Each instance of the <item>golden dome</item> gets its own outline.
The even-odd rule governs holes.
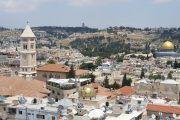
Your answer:
[[[88,94],[90,94],[92,90],[91,88],[87,87],[85,89],[85,93]]]
[[[80,89],[79,93],[80,97],[94,97],[96,94],[95,90],[91,87],[87,87]]]
[[[161,49],[174,49],[174,44],[172,42],[168,41],[167,41],[163,43]]]

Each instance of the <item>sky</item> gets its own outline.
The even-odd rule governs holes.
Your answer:
[[[68,27],[72,26],[76,27],[77,26],[81,26],[84,21],[86,26],[90,27],[99,28],[106,28],[110,26],[123,26],[143,28],[146,27],[180,27],[180,0],[0,0],[0,26],[11,28],[24,28],[28,20],[31,27],[32,26],[64,26]]]

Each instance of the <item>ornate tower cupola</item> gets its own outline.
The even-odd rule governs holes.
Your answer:
[[[27,25],[25,29],[21,35],[20,38],[21,36],[21,41],[20,58],[20,70],[19,75],[27,78],[33,78],[33,76],[36,76],[36,40],[35,42],[36,37],[32,31],[29,25]]]

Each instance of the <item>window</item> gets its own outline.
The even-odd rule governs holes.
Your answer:
[[[16,114],[16,109],[14,108],[9,108],[8,110],[9,114],[13,115]]]
[[[49,78],[53,78],[52,72],[51,74],[50,72]]]
[[[22,115],[22,111],[19,111],[19,114]]]
[[[141,102],[142,101],[138,100],[138,104],[141,104]]]
[[[31,44],[31,49],[34,49],[34,43]]]
[[[60,79],[60,75],[56,75],[55,78]]]
[[[27,45],[24,44],[23,47],[23,49],[27,49]]]
[[[45,72],[43,75],[44,78],[47,78],[47,74]]]
[[[55,92],[53,89],[52,91],[53,95]]]
[[[36,118],[42,119],[45,119],[45,115],[43,115],[38,114],[37,113]]]
[[[55,116],[52,116],[52,120],[55,120]]]

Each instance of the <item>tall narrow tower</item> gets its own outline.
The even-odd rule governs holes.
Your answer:
[[[25,29],[21,35],[20,38],[21,36],[21,42],[20,59],[20,70],[19,75],[27,78],[33,78],[33,76],[36,76],[36,43],[35,41],[36,37],[32,31],[29,25],[27,25]]]

